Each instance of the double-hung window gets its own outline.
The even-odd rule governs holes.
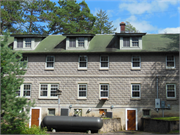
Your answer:
[[[78,47],[84,47],[84,37],[79,37],[78,40]]]
[[[79,59],[79,67],[77,68],[82,69],[87,69],[87,64],[88,60],[87,56],[80,56]]]
[[[176,98],[176,84],[166,84],[166,94],[167,98]]]
[[[76,47],[76,38],[70,38],[69,41],[69,47]]]
[[[23,91],[23,96],[28,97],[30,97],[31,93],[31,85],[29,84],[24,84]]]
[[[124,37],[123,40],[123,47],[130,47],[130,38],[128,37]]]
[[[167,70],[168,68],[172,69],[170,68],[175,68],[175,57],[173,56],[167,56],[166,59],[166,66]]]
[[[78,84],[78,96],[79,100],[81,98],[87,98],[87,84]]]
[[[53,56],[47,56],[46,59],[46,68],[49,69],[54,69],[54,67],[55,57]]]
[[[134,98],[141,98],[141,91],[140,84],[131,84],[131,97]]]
[[[56,95],[57,91],[58,88],[59,90],[59,85],[57,84],[40,84],[40,97],[45,97],[46,98],[50,97],[48,98],[53,97],[57,97],[57,93]]]
[[[23,39],[21,38],[17,38],[17,48],[23,48]]]
[[[109,96],[109,84],[100,84],[100,99],[105,98],[107,99]]]
[[[108,69],[109,67],[109,57],[107,56],[101,56],[100,59],[100,68],[103,69]]]
[[[17,95],[18,96],[22,95],[20,94],[21,92],[21,88],[20,86],[18,91],[16,91]]]
[[[25,38],[25,47],[27,48],[31,48],[31,38]]]
[[[135,37],[132,37],[132,47],[139,47],[139,38]]]
[[[140,69],[141,67],[141,57],[139,56],[133,56],[132,58],[132,62],[131,66],[132,64],[132,69]]]

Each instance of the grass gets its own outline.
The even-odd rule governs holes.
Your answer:
[[[179,130],[174,130],[168,133],[169,134],[178,134],[179,132]]]
[[[100,118],[103,119],[112,119],[110,118]]]
[[[179,117],[156,117],[158,118],[153,118],[151,119],[160,120],[173,121],[179,121]]]

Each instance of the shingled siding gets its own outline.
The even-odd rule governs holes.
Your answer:
[[[179,60],[178,55],[175,55],[175,57],[176,69],[172,70],[166,70],[166,54],[139,54],[139,57],[140,55],[141,57],[141,69],[142,70],[138,71],[131,70],[131,57],[134,55],[138,55],[138,54],[133,54],[107,54],[109,57],[109,70],[107,71],[103,71],[99,70],[100,64],[100,56],[102,55],[94,54],[88,54],[88,66],[87,71],[78,71],[78,59],[79,55],[77,54],[66,54],[62,55],[58,54],[54,55],[55,57],[55,64],[54,69],[53,71],[49,71],[45,70],[45,65],[46,57],[47,55],[38,54],[28,55],[28,69],[25,75],[148,75],[152,75],[156,76],[157,74],[168,75],[178,75],[179,64]]]

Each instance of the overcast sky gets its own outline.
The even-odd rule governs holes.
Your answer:
[[[113,21],[114,26],[117,28],[117,32],[120,32],[120,28],[119,23],[122,22],[128,21],[141,32],[146,32],[150,34],[165,33],[180,33],[180,0],[85,0],[85,1],[88,5],[92,14],[96,15],[97,11],[101,9],[106,11],[108,15],[110,21]],[[78,4],[79,3],[83,0],[77,0]],[[58,0],[57,0],[53,0],[51,1],[58,2]]]

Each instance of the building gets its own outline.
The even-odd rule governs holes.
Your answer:
[[[58,115],[58,98],[56,95],[56,90],[58,89],[62,90],[62,94],[60,97],[60,107],[68,109],[69,116],[73,115],[75,111],[79,110],[79,115],[83,116],[100,117],[111,111],[114,118],[121,118],[122,130],[138,130],[140,127],[142,117],[151,117],[162,116],[162,112],[164,111],[164,116],[179,116],[179,41],[179,34],[157,34],[135,33],[124,33],[125,24],[121,22],[121,32],[113,35],[74,34],[41,36],[39,35],[11,35],[15,38],[10,45],[15,50],[22,50],[23,54],[23,60],[28,61],[26,74],[24,76],[24,83],[18,92],[18,96],[24,96],[30,100],[35,99],[36,107],[31,108],[29,125],[35,124],[39,125],[44,117],[48,115]],[[165,101],[165,109],[161,108],[162,101]],[[161,99],[156,101],[156,104],[154,99]]]

